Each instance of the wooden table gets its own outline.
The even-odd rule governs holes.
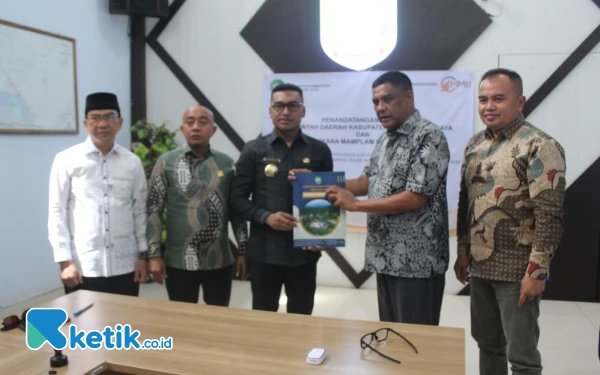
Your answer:
[[[81,290],[58,298],[39,307],[58,307],[66,309],[72,321],[61,328],[66,336],[69,324],[75,324],[78,330],[103,330],[107,326],[114,327],[118,324],[130,324],[133,329],[140,331],[140,340],[173,337],[173,350],[109,350],[104,348],[97,350],[66,349],[62,352],[69,357],[69,366],[56,369],[59,375],[87,375],[100,366],[128,374],[168,375],[173,374],[306,374],[310,373],[329,374],[390,374],[465,375],[465,342],[464,329],[327,318],[218,307],[90,292]],[[48,374],[49,362],[53,349],[47,344],[37,351],[28,350],[25,341],[25,332],[19,329],[0,333],[0,372],[10,374]],[[418,348],[418,355],[400,338],[390,333],[387,341],[375,347],[383,353],[402,362],[398,365],[371,351],[360,349],[360,338],[367,333],[375,331],[387,326],[402,334]],[[326,348],[328,357],[322,365],[306,364],[306,354],[313,347]],[[91,302],[95,303],[93,307],[76,318],[71,313]]]

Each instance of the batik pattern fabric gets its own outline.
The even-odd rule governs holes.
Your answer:
[[[407,191],[428,196],[427,202],[422,209],[391,215],[368,213],[367,218],[367,232],[365,263],[365,270],[392,276],[411,278],[429,278],[447,271],[449,256],[449,232],[447,195],[446,190],[447,174],[450,155],[447,139],[443,131],[436,125],[421,116],[418,110],[397,129],[391,132],[385,131],[378,140],[370,159],[363,173],[369,180],[368,199],[380,199]]]
[[[550,262],[561,240],[563,232],[563,204],[566,186],[566,166],[564,150],[556,140],[528,122],[521,116],[495,137],[490,129],[478,133],[467,143],[461,173],[461,183],[457,222],[458,254],[471,256],[470,276],[498,281],[519,282],[526,276],[540,280],[548,277]]]
[[[148,198],[148,231],[150,252],[149,257],[161,256],[161,237],[164,207],[166,210],[166,239],[164,255],[165,263],[171,267],[187,270],[210,270],[222,268],[231,265],[235,260],[230,245],[228,230],[231,221],[240,254],[245,254],[248,234],[246,220],[231,214],[231,184],[234,172],[234,161],[228,156],[215,150],[210,150],[202,157],[195,154],[187,145],[159,156],[152,173],[150,191]]]

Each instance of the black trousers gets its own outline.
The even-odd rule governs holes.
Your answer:
[[[441,273],[430,278],[419,279],[415,278],[406,278],[377,274],[377,283],[378,299],[380,320],[383,322],[393,322],[413,324],[432,325],[438,326],[439,322],[445,285],[445,275]]]
[[[176,301],[194,303],[198,303],[199,298],[200,286],[202,286],[203,301],[208,305],[225,306],[229,306],[233,276],[233,265],[219,269],[203,271],[199,270],[191,271],[166,266],[167,277],[165,282],[170,301]]]
[[[311,263],[301,266],[291,267],[267,264],[251,260],[249,260],[250,264],[251,282],[251,288],[253,296],[253,309],[257,310],[272,311],[276,312],[279,307],[279,302],[282,286],[284,286],[287,297],[287,313],[311,315],[314,305],[314,296],[316,289],[316,279],[317,263]]]
[[[82,277],[83,283],[73,287],[64,286],[65,294],[71,293],[81,289],[84,290],[124,295],[135,296],[139,296],[139,283],[134,282],[134,272],[131,273],[108,277]]]

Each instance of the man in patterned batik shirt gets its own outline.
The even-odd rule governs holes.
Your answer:
[[[153,170],[148,201],[149,268],[156,282],[162,284],[164,275],[169,299],[175,301],[197,303],[201,284],[204,302],[209,305],[229,306],[234,267],[242,279],[246,279],[246,261],[247,227],[244,218],[230,215],[230,191],[234,170],[234,161],[228,156],[210,147],[210,139],[216,131],[213,113],[203,106],[194,106],[187,109],[183,116],[183,123],[180,128],[186,140],[185,145],[160,156]],[[231,221],[240,254],[235,259],[229,244],[228,225]],[[162,215],[166,206],[166,240],[164,258],[161,254],[161,237]]]
[[[522,111],[525,101],[521,77],[515,72],[503,69],[494,69],[484,74],[479,87],[479,114],[487,129],[475,135],[467,144],[462,168],[457,227],[458,243],[458,258],[455,265],[456,276],[463,283],[470,281],[471,305],[471,331],[480,348],[480,374],[485,375],[508,374],[507,358],[510,362],[513,374],[542,374],[541,356],[537,348],[540,331],[538,323],[541,296],[548,276],[550,261],[563,233],[563,201],[566,187],[565,174],[566,168],[564,151],[556,140],[523,119]]]
[[[449,251],[448,214],[446,190],[447,171],[450,155],[446,136],[439,127],[422,117],[414,105],[414,95],[410,78],[400,72],[387,72],[375,80],[372,86],[372,99],[378,119],[386,130],[378,140],[369,162],[359,178],[346,181],[347,190],[334,187],[328,190],[329,199],[349,211],[368,212],[365,270],[376,272],[380,320],[416,324],[439,325],[440,314],[445,286],[445,273],[448,267]],[[368,195],[368,200],[357,200],[355,196]]]

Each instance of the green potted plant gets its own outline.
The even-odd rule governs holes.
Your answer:
[[[145,170],[147,180],[149,182],[153,168],[159,156],[173,149],[177,148],[175,137],[178,130],[172,131],[167,128],[165,123],[159,126],[144,120],[140,120],[130,127],[130,131],[137,134],[139,140],[133,151],[142,160],[142,164]]]
[[[178,147],[175,138],[178,130],[173,131],[169,130],[164,123],[159,126],[144,120],[140,120],[130,127],[130,131],[137,134],[138,141],[132,151],[141,159],[147,180],[148,184],[150,183],[151,174],[158,157],[163,154]],[[166,239],[166,230],[165,226],[166,218],[166,208],[162,212],[163,224],[161,235],[161,252],[164,254]],[[151,277],[147,282],[152,282]]]

